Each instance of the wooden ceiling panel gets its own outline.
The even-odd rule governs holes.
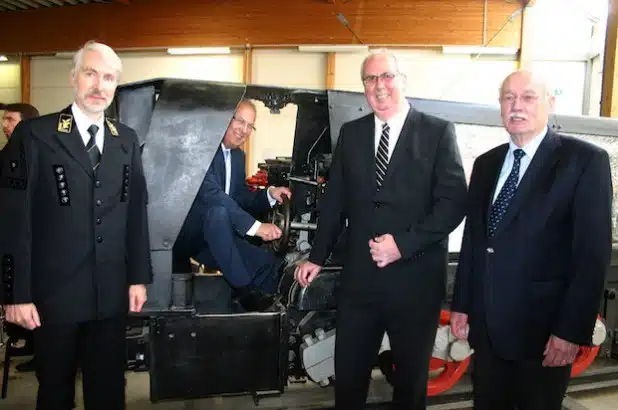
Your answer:
[[[519,6],[502,0],[487,0],[487,11],[483,1],[457,0],[355,0],[330,2],[326,0],[209,0],[85,0],[90,3],[70,7],[63,1],[66,7],[41,7],[37,9],[12,12],[0,12],[0,26],[20,36],[0,37],[0,53],[43,53],[73,50],[92,38],[104,42],[117,49],[132,49],[201,46],[290,46],[302,44],[355,44],[362,43],[372,45],[429,46],[452,45],[479,45],[499,32],[490,45],[519,48],[521,33],[521,21],[516,18],[508,22],[509,17]],[[61,0],[44,0],[57,3]]]

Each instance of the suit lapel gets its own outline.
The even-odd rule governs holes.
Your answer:
[[[419,114],[411,106],[398,138],[389,162],[383,184],[383,186],[387,185],[392,176],[399,165],[407,160],[409,161],[410,155],[406,154],[406,148],[410,146],[414,147],[414,142],[417,141],[417,130],[418,132],[417,122]]]
[[[368,174],[365,180],[372,182],[368,185],[375,191],[376,183],[375,146],[374,138],[375,140],[375,122],[374,115],[372,114],[365,117],[366,119],[366,124],[361,124],[360,129],[364,135],[362,135],[355,142],[359,144],[359,148],[362,155],[360,166],[364,169],[366,169]]]
[[[484,175],[484,183],[483,196],[486,206],[482,207],[483,211],[482,219],[485,224],[485,231],[487,231],[488,224],[487,224],[492,205],[493,199],[503,163],[509,146],[508,144],[504,144],[490,157],[488,159],[488,163],[485,170],[481,173]]]
[[[559,139],[549,130],[539,147],[520,182],[508,208],[502,220],[498,225],[495,236],[508,227],[525,203],[533,187],[547,174],[551,172],[559,158],[559,150],[555,149],[560,145]]]
[[[89,157],[73,116],[70,106],[60,112],[58,127],[55,137],[59,144],[67,153],[71,157],[82,167],[87,174],[94,178],[94,172],[93,172]]]
[[[118,135],[113,135],[109,127],[109,124],[105,120],[104,131],[104,141],[103,150],[100,163],[97,172],[101,174],[109,172],[107,170],[117,169],[119,174],[122,170],[121,164],[122,156],[117,154],[121,150],[125,153],[129,152]]]

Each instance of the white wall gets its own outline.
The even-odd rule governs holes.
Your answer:
[[[217,81],[242,82],[243,60],[242,54],[235,54],[216,56],[170,56],[161,54],[143,53],[136,53],[124,54],[120,53],[123,64],[123,72],[121,84],[160,77],[169,77]],[[69,105],[73,100],[73,91],[69,84],[69,74],[72,62],[69,58],[47,57],[33,57],[31,65],[31,101],[39,110],[43,114],[57,111]]]
[[[325,53],[302,53],[295,50],[258,50],[253,50],[252,75],[252,84],[281,86],[286,87],[312,89],[322,89],[326,88],[327,57]],[[250,138],[250,156],[249,172],[254,173],[257,169],[257,164],[269,158],[280,156],[292,156],[293,142],[296,121],[297,107],[293,105],[288,105],[278,114],[272,114],[260,101],[256,103],[258,110],[256,124],[257,129]]]
[[[432,50],[395,50],[401,70],[407,77],[407,87],[406,94],[410,97],[460,101],[487,104],[497,104],[499,84],[507,74],[516,69],[516,63],[513,59],[493,60],[473,58],[468,55],[443,55],[440,51]],[[367,53],[338,53],[336,57],[335,70],[335,88],[354,91],[362,91],[363,87],[360,77],[360,66]]]
[[[0,62],[0,102],[5,103],[15,103],[20,102],[21,97],[20,82],[20,67],[18,63]],[[1,126],[0,128],[0,150],[6,143],[6,136],[2,133]],[[2,116],[4,111],[0,111],[0,119]]]

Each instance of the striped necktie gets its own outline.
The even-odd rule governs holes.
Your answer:
[[[90,134],[90,138],[87,143],[86,148],[88,154],[92,165],[93,169],[95,172],[100,162],[101,154],[95,140],[96,133],[98,132],[98,126],[93,124],[88,128],[88,133]]]
[[[389,132],[390,128],[388,124],[384,123],[382,127],[382,131],[380,140],[378,145],[378,149],[376,155],[376,175],[377,189],[379,190],[383,183],[386,173],[389,160],[388,154],[389,150]]]

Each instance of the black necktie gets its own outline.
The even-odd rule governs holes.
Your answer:
[[[390,129],[388,124],[384,123],[382,127],[382,131],[376,155],[376,175],[377,189],[379,190],[381,187],[386,173],[389,160],[388,161],[389,141],[389,131]]]
[[[500,221],[505,214],[517,188],[517,183],[519,179],[520,161],[525,154],[525,152],[521,149],[517,149],[513,151],[514,161],[512,169],[503,186],[498,196],[492,206],[489,221],[489,236],[491,237],[495,232]]]
[[[100,162],[101,154],[95,140],[95,137],[98,130],[98,126],[93,124],[88,128],[88,133],[90,134],[90,138],[87,143],[86,148],[88,154],[92,165],[93,170],[97,171],[96,170]]]

